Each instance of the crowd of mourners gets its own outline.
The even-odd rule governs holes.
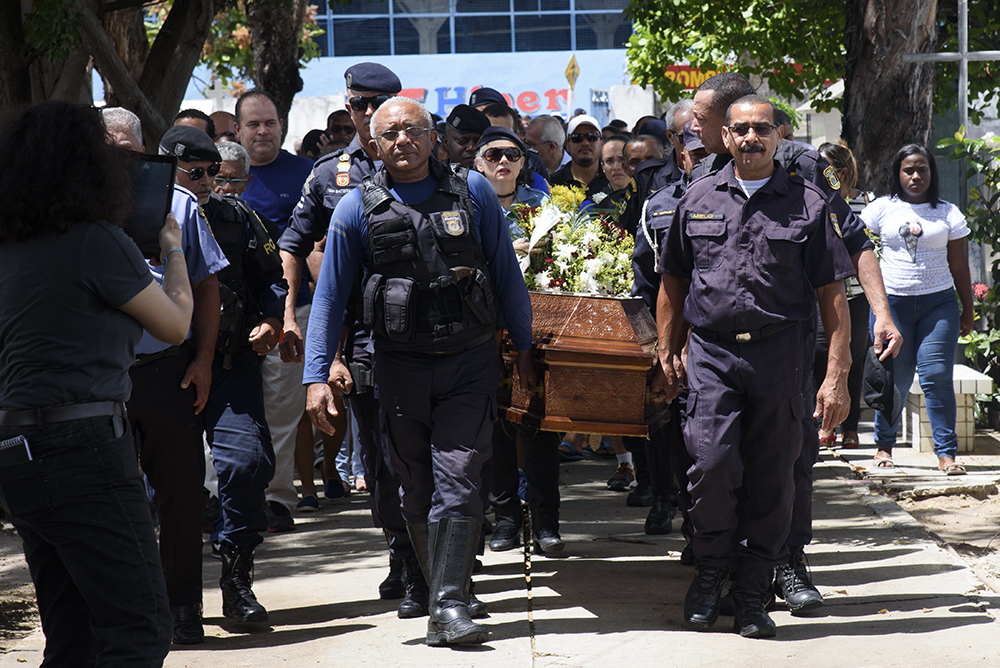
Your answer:
[[[901,147],[878,184],[858,184],[855,161],[846,145],[795,142],[791,119],[735,72],[715,75],[660,116],[603,125],[580,109],[572,117],[520,115],[501,92],[481,86],[442,119],[404,96],[396,74],[369,61],[346,70],[347,103],[289,153],[277,104],[265,90],[241,94],[234,113],[183,110],[155,145],[146,144],[139,118],[129,110],[52,102],[31,107],[5,123],[0,136],[0,190],[8,195],[0,223],[0,503],[23,540],[46,638],[45,665],[76,664],[84,647],[88,665],[160,665],[171,644],[201,644],[204,535],[219,561],[223,614],[246,625],[267,625],[268,611],[252,590],[254,552],[266,532],[294,531],[295,517],[356,492],[369,492],[373,522],[385,535],[389,567],[377,595],[399,600],[399,618],[425,618],[431,646],[487,643],[486,605],[475,597],[472,576],[482,550],[507,551],[521,544],[524,501],[536,554],[559,553],[559,462],[607,457],[612,490],[627,492],[626,504],[650,508],[643,529],[653,536],[679,529],[687,541],[680,562],[695,568],[683,615],[690,627],[705,630],[726,614],[743,637],[764,638],[777,634],[768,612],[778,598],[796,615],[824,605],[805,564],[811,529],[812,468],[823,444],[856,448],[865,377],[886,379],[875,420],[876,466],[891,467],[901,402],[918,372],[942,473],[959,476],[952,369],[957,336],[972,329],[972,292],[962,239],[970,232],[959,209],[941,199],[935,158],[920,144]],[[540,206],[557,184],[582,188],[587,209],[605,214],[635,239],[633,291],[656,321],[660,341],[650,388],[669,405],[670,421],[646,438],[541,431],[508,420],[497,409],[499,331],[508,333],[516,379],[525,391],[542,377],[532,348],[531,305],[517,260],[527,247],[513,205]],[[170,212],[152,252],[143,253],[124,232],[135,153],[157,153],[177,160]],[[881,240],[879,258],[866,229]]]

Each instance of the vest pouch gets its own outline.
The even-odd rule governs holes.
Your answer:
[[[493,296],[488,279],[484,273],[477,269],[474,276],[469,279],[462,290],[465,304],[467,308],[481,324],[495,323],[496,318],[493,306]]]
[[[414,304],[417,287],[416,282],[407,278],[393,277],[386,279],[384,291],[384,319],[386,336],[392,341],[400,343],[407,343],[413,341],[414,327]]]
[[[447,255],[453,255],[469,249],[471,230],[471,220],[465,211],[459,210],[457,211],[446,211],[432,213],[428,216],[436,242],[441,252]]]
[[[411,222],[407,216],[399,216],[385,221],[369,222],[370,246],[373,261],[376,267],[397,262],[415,259],[418,255],[417,236]]]

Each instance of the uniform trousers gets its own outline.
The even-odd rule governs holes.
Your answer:
[[[275,465],[274,475],[266,490],[266,500],[279,502],[291,511],[295,510],[299,499],[294,484],[296,438],[301,418],[305,410],[306,388],[302,383],[304,363],[283,363],[276,348],[264,358],[261,365],[266,422],[270,431]],[[305,333],[311,304],[296,307],[296,320],[300,325],[304,341]]]
[[[736,586],[749,592],[763,594],[770,583],[775,566],[788,558],[787,539],[794,495],[793,466],[801,451],[805,400],[801,393],[803,370],[803,337],[800,325],[791,326],[761,341],[742,343],[709,341],[692,332],[687,360],[689,390],[684,437],[694,464],[688,471],[694,553],[701,564],[712,567],[727,568],[736,557]],[[736,500],[741,486],[743,490],[739,508]]]
[[[195,385],[182,389],[180,384],[194,355],[191,343],[181,345],[177,356],[159,358],[148,364],[131,368],[132,393],[127,405],[130,420],[139,445],[141,467],[152,490],[159,522],[159,553],[171,606],[199,605],[202,601],[202,516],[205,502],[202,490],[205,468],[201,419],[194,414]]]
[[[516,436],[520,433],[524,446],[524,469],[528,487],[529,508],[531,512],[532,530],[536,534],[542,527],[558,531],[560,499],[558,485],[560,436],[557,432],[543,431],[522,426],[501,418],[495,424],[493,431],[493,465],[490,501],[494,507],[497,523],[520,526],[522,521],[520,501],[518,494],[519,478],[517,463]]]
[[[0,503],[23,540],[25,555],[35,588],[46,643],[42,666],[159,667],[171,644],[172,622],[147,499],[138,466],[133,437],[125,420],[109,416],[26,427],[0,427],[0,440],[26,435],[34,460],[0,468]]]
[[[257,354],[246,345],[231,357],[231,369],[223,369],[223,356],[217,354],[213,362],[212,389],[203,414],[207,439],[211,448],[214,466],[218,477],[222,519],[221,539],[227,540],[237,546],[251,551],[263,540],[259,534],[267,528],[264,506],[266,488],[274,473],[274,459],[269,430],[265,418],[260,367]]]
[[[470,517],[481,521],[484,517],[482,467],[492,452],[492,429],[496,414],[496,390],[499,380],[495,341],[491,339],[485,343],[457,353],[440,355],[387,351],[376,345],[373,368],[377,395],[385,415],[391,466],[400,479],[403,517],[407,523],[437,522],[443,518]]]
[[[356,421],[361,452],[361,459],[365,474],[365,480],[369,487],[374,527],[383,529],[391,556],[402,559],[414,554],[402,515],[399,492],[400,486],[398,478],[389,464],[389,455],[381,424],[380,409],[372,389],[350,395],[349,404]]]

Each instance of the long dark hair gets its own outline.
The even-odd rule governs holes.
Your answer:
[[[908,144],[899,149],[893,158],[891,168],[887,178],[887,190],[899,199],[903,199],[903,190],[899,178],[901,163],[910,156],[920,154],[928,160],[931,178],[927,196],[932,208],[936,208],[937,204],[941,202],[939,191],[939,178],[936,161],[933,155],[925,146],[917,144]]]
[[[4,195],[0,211],[0,243],[23,240],[47,232],[65,232],[74,224],[103,220],[116,225],[123,225],[131,207],[131,183],[124,152],[107,144],[106,131],[98,109],[84,105],[65,102],[47,102],[25,109],[0,130],[0,192]]]

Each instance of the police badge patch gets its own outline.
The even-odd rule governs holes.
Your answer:
[[[832,190],[839,193],[841,187],[841,183],[833,166],[831,165],[826,167],[823,171],[825,177]]]
[[[842,238],[842,233],[841,229],[839,225],[837,214],[833,213],[830,213],[830,221],[833,228],[838,237]]]
[[[349,173],[351,168],[350,158],[347,154],[342,154],[336,166],[337,173],[335,179],[336,186],[343,188],[349,186],[350,182],[350,177]]]
[[[449,235],[456,236],[461,236],[464,232],[464,225],[463,225],[460,213],[456,211],[441,212],[441,216],[445,229]]]

